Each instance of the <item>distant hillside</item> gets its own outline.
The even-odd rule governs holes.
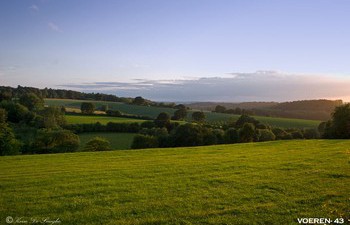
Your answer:
[[[274,102],[247,102],[237,103],[217,102],[197,102],[193,103],[185,104],[187,106],[193,109],[203,110],[214,111],[215,107],[218,105],[220,105],[225,107],[228,109],[234,109],[238,107],[238,108],[245,109],[266,108],[278,105],[280,103]]]
[[[343,100],[329,100],[322,99],[318,100],[308,100],[285,102],[281,103],[273,102],[254,102],[232,103],[206,102],[202,102],[187,104],[187,106],[193,109],[205,110],[214,111],[216,106],[219,105],[224,107],[228,110],[237,108],[249,110],[249,114],[257,115],[262,116],[281,117],[288,118],[305,119],[318,120],[327,120],[331,118],[331,114],[336,106],[343,104]]]

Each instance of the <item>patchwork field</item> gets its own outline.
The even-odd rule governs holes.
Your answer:
[[[97,116],[78,115],[66,115],[65,117],[68,124],[89,124],[99,122],[102,124],[107,124],[108,122],[119,123],[141,123],[145,121],[146,120],[135,119],[129,118],[115,117],[103,116],[95,115]]]
[[[112,102],[94,101],[88,101],[95,103],[96,107],[99,107],[103,105],[108,105],[109,109],[118,110],[126,114],[130,114],[148,116],[154,118],[161,112],[166,112],[172,115],[175,110],[170,108],[153,107],[132,105],[121,103]],[[284,128],[317,128],[321,121],[313,120],[294,119],[269,117],[255,116],[255,118],[264,123],[266,123],[272,126]],[[45,99],[45,103],[48,105],[61,106],[63,105],[70,108],[80,108],[81,102],[85,102],[82,100],[56,99]],[[233,120],[237,120],[239,117],[239,115],[234,115],[218,113],[209,112],[205,112],[208,122],[213,122],[211,123]],[[191,114],[190,112],[186,120],[190,121]]]
[[[235,224],[297,224],[297,218],[304,217],[349,218],[350,168],[350,141],[336,140],[301,140],[299,141],[283,141],[188,148],[112,151],[108,152],[93,152],[47,155],[6,156],[0,158],[0,216],[2,225],[8,216],[25,219],[47,217],[53,220],[59,218],[62,224]]]
[[[105,138],[111,143],[111,147],[116,150],[124,149],[130,149],[133,139],[136,134],[130,133],[122,133],[102,132],[91,132],[89,133],[85,133],[79,134],[80,139],[81,143],[80,146],[80,150],[81,152],[84,148],[85,144],[90,140],[95,137],[101,137]]]

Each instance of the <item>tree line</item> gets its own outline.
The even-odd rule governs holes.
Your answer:
[[[0,86],[0,99],[5,99],[9,100],[10,99],[17,98],[25,94],[32,93],[41,98],[50,98],[65,99],[88,100],[98,101],[119,102],[130,104],[141,105],[162,107],[175,108],[178,106],[174,103],[165,103],[159,102],[161,103],[151,101],[140,96],[134,98],[128,97],[119,97],[115,95],[110,94],[96,93],[87,93],[76,91],[71,90],[59,89],[46,88],[42,89],[31,87],[27,87],[19,86],[16,88],[5,86]]]
[[[141,127],[138,135],[134,139],[131,147],[135,149],[146,148],[156,148],[195,146],[222,144],[226,144],[267,141],[297,139],[313,139],[321,137],[316,129],[291,129],[273,128],[268,125],[263,124],[254,118],[247,115],[241,115],[237,121],[219,127],[207,124],[202,122],[181,124],[176,122],[175,126],[170,121],[170,116],[165,113],[161,113],[154,121],[148,121],[146,126]]]
[[[221,104],[215,106],[213,112],[221,113],[242,115],[243,114],[263,116],[276,117],[295,118],[304,119],[325,120],[330,119],[330,114],[334,111],[335,107],[340,106],[343,104],[342,100],[327,100],[322,99],[318,100],[306,100],[287,102],[271,104],[271,105],[268,104],[260,106],[257,102],[256,105],[259,107],[253,107],[248,109],[240,107],[231,108],[233,104]],[[236,104],[244,106],[244,103]]]

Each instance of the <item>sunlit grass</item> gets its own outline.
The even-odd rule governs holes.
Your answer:
[[[350,205],[349,197],[350,189],[350,141],[326,140],[301,140],[299,141],[280,141],[261,143],[210,146],[205,147],[115,151],[93,153],[89,152],[51,155],[33,155],[0,157],[0,216],[2,223],[7,216],[18,217],[41,217],[60,218],[63,224],[248,224],[297,224],[297,217],[348,217]]]

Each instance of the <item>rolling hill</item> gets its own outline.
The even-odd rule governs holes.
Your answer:
[[[205,147],[97,152],[39,155],[5,156],[0,158],[0,217],[3,221],[9,217],[13,218],[20,217],[24,220],[32,218],[49,218],[53,220],[57,218],[64,224],[72,225],[77,224],[93,225],[98,224],[297,224],[297,218],[306,217],[320,217],[349,219],[350,170],[349,165],[349,140],[307,140],[302,141],[277,141],[273,142],[209,146]]]
[[[122,113],[146,116],[153,118],[156,118],[157,115],[162,112],[166,112],[171,115],[174,113],[175,109],[150,106],[144,106],[134,105],[122,103],[113,102],[95,101],[89,101],[87,102],[92,102],[98,107],[104,105],[108,105],[109,109],[122,111]],[[264,123],[266,123],[272,126],[284,128],[316,128],[321,121],[317,120],[289,119],[291,118],[266,117],[262,116],[254,116],[255,118]],[[204,111],[207,117],[207,121],[211,123],[215,123],[226,122],[230,120],[237,120],[239,117],[239,115],[235,115],[219,113]],[[71,108],[80,108],[81,102],[87,101],[86,100],[55,99],[45,99],[45,104],[55,106],[63,106]],[[186,120],[191,121],[191,110]]]

